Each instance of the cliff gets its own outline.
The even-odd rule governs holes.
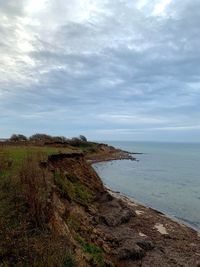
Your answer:
[[[129,199],[106,189],[90,163],[97,160],[108,159],[110,155],[114,156],[114,148],[109,149],[105,147],[102,153],[102,147],[99,153],[83,153],[79,151],[52,154],[47,157],[41,156],[29,156],[17,170],[17,174],[10,173],[10,179],[5,175],[0,177],[6,177],[6,182],[1,179],[1,190],[5,194],[1,195],[0,218],[0,266],[76,266],[80,267],[95,266],[103,267],[110,266],[124,267],[135,266],[199,266],[200,254],[200,238],[197,232],[185,226],[171,220],[159,212],[130,201]],[[1,168],[8,171],[10,167],[10,163],[3,158]],[[121,151],[115,151],[115,159],[122,156]],[[105,149],[110,150],[105,153]]]

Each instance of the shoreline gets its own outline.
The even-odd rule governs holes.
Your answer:
[[[156,209],[141,202],[136,199],[135,198],[122,193],[119,191],[111,190],[113,189],[109,187],[104,184],[104,187],[108,193],[112,195],[112,196],[125,202],[126,202],[128,206],[136,205],[145,209],[148,209],[152,211],[161,216],[165,217],[170,220],[180,225],[181,226],[188,228],[197,232],[198,236],[200,236],[200,230],[199,230],[193,226],[183,220],[179,219],[164,212]]]
[[[106,151],[100,154],[99,153],[97,154],[87,155],[86,158],[87,161],[90,165],[103,162],[106,162],[120,160],[126,160],[137,161],[137,158],[132,155],[134,155],[141,154],[139,153],[134,153],[126,151],[124,151],[119,149],[115,149],[112,151]]]
[[[128,196],[118,191],[114,191],[113,189],[108,187],[107,185],[103,184],[105,189],[109,193],[113,196],[124,201],[129,205],[130,205],[134,204],[153,211],[161,216],[165,217],[170,220],[171,220],[175,223],[179,224],[192,230],[197,232],[199,237],[200,235],[200,230],[196,228],[182,219],[177,218],[173,216],[162,211],[160,211],[143,203],[140,202],[136,199],[130,196]],[[92,167],[94,169],[92,165],[94,164],[120,160],[128,160],[137,161],[137,158],[132,156],[138,154],[140,155],[144,153],[136,153],[125,151],[118,149],[116,150],[118,151],[111,155],[107,154],[101,155],[100,159],[97,154],[93,159],[86,160],[88,161],[88,162]],[[102,182],[102,178],[99,176],[101,180]]]

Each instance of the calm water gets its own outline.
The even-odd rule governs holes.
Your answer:
[[[136,156],[139,161],[128,161],[128,160],[99,163],[94,166],[96,170],[102,179],[105,185],[128,196],[130,196],[145,204],[161,211],[169,215],[181,220],[195,228],[200,230],[200,144],[155,143],[149,142],[108,142],[112,145],[131,152],[141,152],[145,154]]]

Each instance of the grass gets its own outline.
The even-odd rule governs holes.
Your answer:
[[[78,235],[77,236],[77,240],[81,246],[84,252],[87,253],[91,256],[94,266],[101,267],[114,267],[114,265],[110,262],[104,259],[103,250],[95,244],[91,243],[88,242]]]
[[[73,173],[64,174],[58,170],[54,175],[45,168],[40,168],[39,163],[42,160],[46,160],[49,155],[61,152],[64,153],[74,151],[73,148],[28,146],[13,146],[9,145],[0,147],[0,267],[14,266],[17,267],[41,267],[45,266],[52,267],[56,266],[61,267],[73,267],[77,266],[73,253],[70,249],[70,245],[66,237],[58,236],[54,235],[49,229],[48,224],[53,209],[52,204],[49,198],[52,188],[51,188],[53,181],[59,189],[62,196],[68,198],[72,201],[81,205],[88,206],[93,199],[93,193],[84,185],[83,185]],[[103,252],[100,248],[81,239],[78,241],[85,252],[90,254],[94,262],[100,267],[104,267]],[[67,220],[67,224],[73,226],[76,232],[79,228],[79,221],[71,216]],[[92,146],[78,148],[87,152]]]
[[[70,251],[67,238],[54,235],[49,231],[48,222],[51,215],[52,207],[48,200],[48,196],[50,191],[49,182],[54,177],[45,170],[39,167],[39,161],[43,155],[39,155],[37,150],[33,153],[26,155],[26,150],[20,148],[14,149],[11,154],[10,148],[1,152],[0,163],[0,168],[1,172],[0,177],[0,267],[12,266],[21,267],[26,267],[30,266],[37,267],[41,267],[45,266],[52,267],[56,266],[61,267],[74,267],[76,264],[73,255]],[[18,164],[12,165],[8,164],[11,158]],[[13,173],[13,167],[15,170]]]
[[[65,254],[63,263],[63,267],[75,267],[77,265],[76,262],[76,261],[72,253],[70,252],[69,252]]]
[[[60,190],[62,196],[65,197],[70,200],[78,203],[83,205],[87,205],[91,202],[93,198],[93,194],[87,189],[87,187],[82,184],[77,180],[73,177],[73,182],[72,179],[68,179],[66,175],[65,177],[64,174],[57,170],[54,175],[54,181]]]
[[[76,218],[78,217],[72,214],[70,214],[67,218],[66,222],[69,227],[77,232],[78,231],[80,227],[80,223],[79,218]]]
[[[43,154],[45,158],[46,157],[52,154],[60,153],[60,152],[64,153],[71,152],[72,150],[72,149],[65,147],[67,148],[57,147],[50,147],[24,146],[16,146],[12,145],[14,146],[9,146],[1,147],[0,152],[0,154],[5,154],[9,155],[10,160],[12,160],[14,164],[14,166],[16,166],[20,165],[23,160],[29,155],[39,154]]]

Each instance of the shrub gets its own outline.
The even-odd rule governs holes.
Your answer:
[[[21,134],[14,134],[10,137],[10,141],[14,142],[23,141],[27,141],[28,140],[27,137]]]
[[[45,142],[52,141],[53,139],[53,137],[49,135],[45,134],[35,133],[37,134],[35,134],[31,136],[30,136],[29,140],[35,142],[41,142],[39,141]]]
[[[83,135],[80,135],[79,138],[81,141],[86,142],[87,142],[87,138]]]

